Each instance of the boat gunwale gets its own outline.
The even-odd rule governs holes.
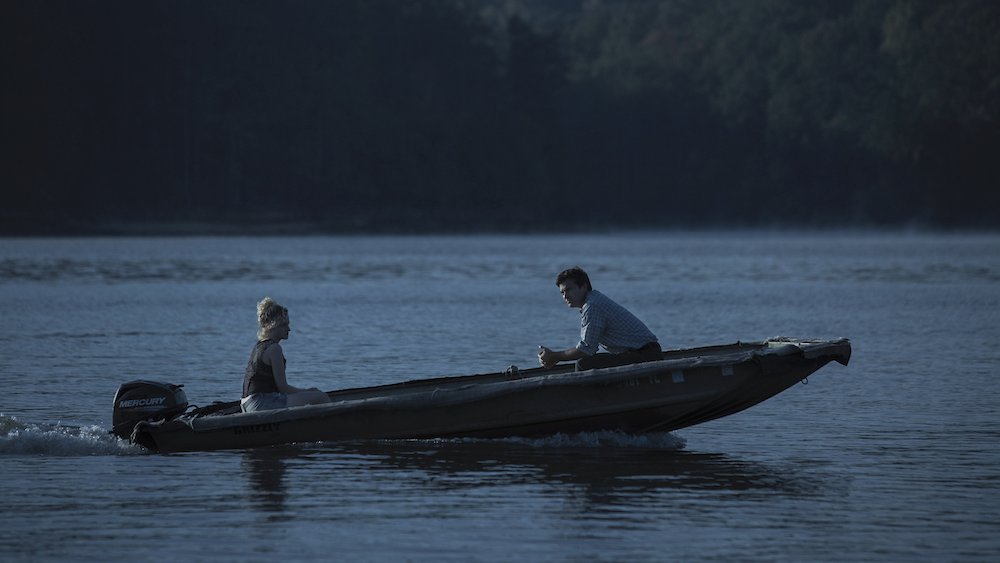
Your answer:
[[[811,356],[821,356],[824,349],[842,347],[846,344],[847,354],[830,353],[831,359],[843,363],[849,355],[849,342],[845,339],[822,341],[789,339],[781,337],[763,341],[711,346],[665,352],[662,360],[583,371],[537,368],[523,373],[534,373],[511,378],[502,373],[493,373],[413,380],[390,384],[339,390],[328,392],[333,402],[246,413],[241,412],[225,413],[227,409],[238,407],[239,401],[226,404],[226,408],[205,413],[198,409],[162,423],[181,422],[198,432],[243,425],[316,419],[364,408],[386,409],[444,407],[476,400],[487,400],[540,387],[582,387],[596,385],[610,385],[620,381],[691,369],[742,364],[763,356],[806,355],[802,345],[808,346]],[[407,390],[403,393],[377,394],[389,390]],[[359,396],[352,398],[336,398],[347,394]],[[650,400],[650,407],[662,400]]]

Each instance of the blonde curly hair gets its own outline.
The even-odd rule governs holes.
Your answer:
[[[257,305],[257,317],[259,326],[258,337],[261,340],[266,339],[270,332],[283,321],[287,322],[288,318],[288,309],[278,303],[270,297],[264,297]]]

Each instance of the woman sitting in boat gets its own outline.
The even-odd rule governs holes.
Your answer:
[[[288,338],[290,330],[288,310],[269,297],[266,297],[257,304],[258,329],[258,341],[251,352],[244,378],[241,405],[243,412],[266,410],[330,402],[329,397],[317,388],[302,389],[287,384],[285,370],[286,362],[279,341]]]

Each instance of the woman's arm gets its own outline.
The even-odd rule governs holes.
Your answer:
[[[288,384],[286,379],[285,362],[282,349],[280,344],[276,343],[266,349],[262,357],[264,363],[271,366],[277,388],[281,393],[290,394],[300,392],[303,390]]]

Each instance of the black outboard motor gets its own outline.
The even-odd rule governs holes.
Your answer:
[[[136,380],[120,385],[114,400],[113,423],[113,434],[128,441],[136,424],[141,421],[147,420],[151,421],[172,418],[183,413],[189,407],[186,395],[179,385],[142,380]]]

